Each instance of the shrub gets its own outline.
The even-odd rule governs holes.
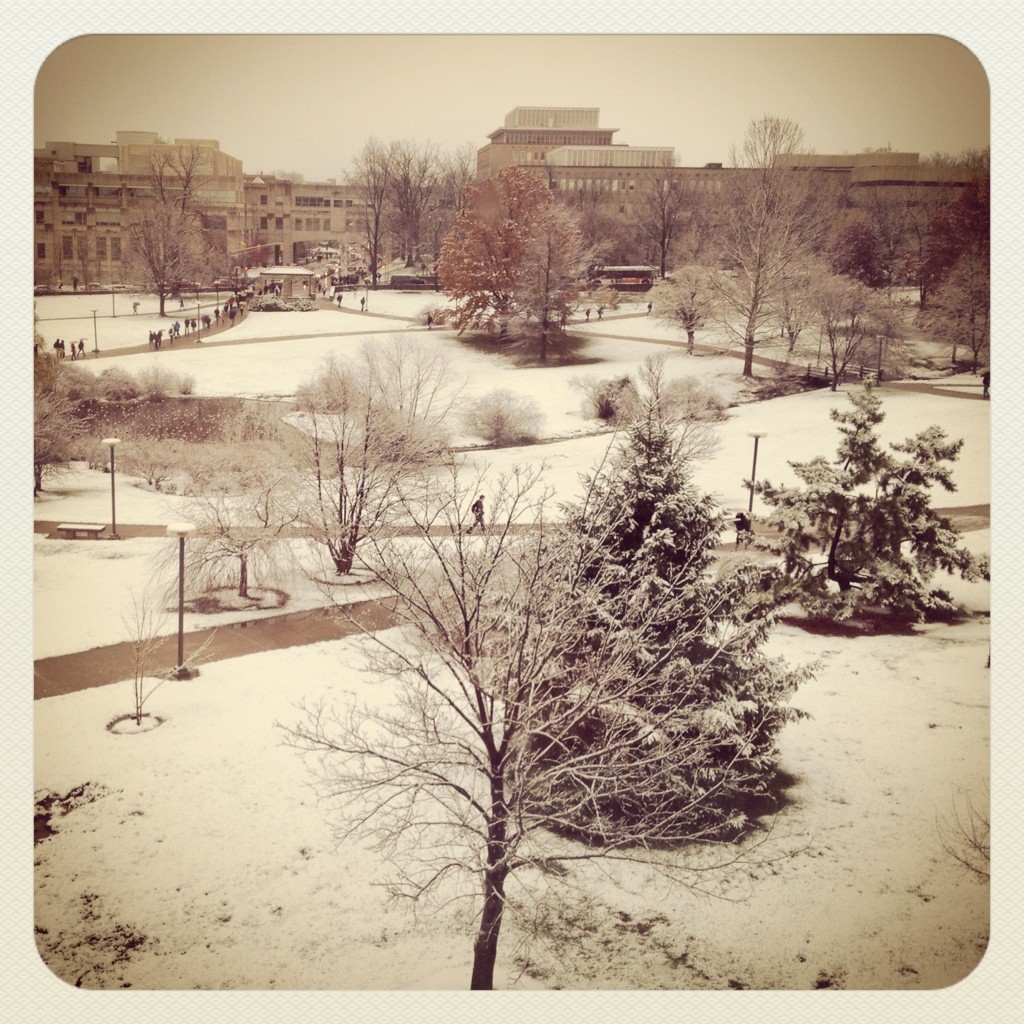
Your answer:
[[[140,391],[139,385],[131,374],[121,368],[108,368],[101,373],[98,380],[98,385],[102,397],[109,401],[127,401],[139,397]]]
[[[669,415],[688,421],[715,422],[724,420],[727,404],[715,393],[695,377],[682,377],[669,382],[663,389],[662,400],[666,411]]]
[[[628,374],[621,377],[595,381],[591,379],[577,380],[572,383],[582,389],[586,397],[585,406],[585,413],[588,417],[599,419],[611,424],[621,424],[629,421],[637,408],[639,399],[636,387]]]
[[[164,490],[164,485],[180,468],[182,459],[179,444],[172,440],[134,437],[120,450],[118,462],[123,471],[129,475],[142,478],[157,491]]]
[[[481,437],[490,443],[498,445],[507,445],[533,442],[537,439],[543,419],[540,409],[532,399],[518,396],[505,389],[498,389],[478,398],[470,404],[464,415],[464,426],[468,431]]]
[[[166,399],[175,386],[175,376],[163,366],[151,365],[141,370],[138,375],[138,383],[142,394],[150,400],[155,401]]]
[[[290,311],[314,311],[320,308],[315,301],[305,297],[299,297],[287,299],[271,294],[256,296],[249,302],[248,310],[259,312]]]
[[[196,383],[196,379],[194,375],[186,373],[180,373],[177,379],[177,390],[180,395],[193,395]]]
[[[65,364],[60,369],[60,384],[67,398],[73,401],[80,401],[92,399],[97,396],[98,387],[96,376],[91,372],[73,364]]]

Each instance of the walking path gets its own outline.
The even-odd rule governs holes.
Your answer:
[[[187,649],[192,652],[207,643],[202,662],[218,661],[254,653],[338,639],[363,631],[373,631],[394,625],[396,621],[387,601],[365,600],[338,608],[330,607],[270,616],[187,633]],[[34,699],[45,698],[120,681],[130,677],[132,664],[130,643],[120,643],[34,661]],[[988,528],[990,509],[988,505],[936,508],[937,513],[949,517],[962,532]],[[177,634],[164,637],[150,660],[169,670],[175,666]],[[166,527],[157,525],[119,524],[118,533],[120,537],[166,536]],[[56,521],[35,521],[35,532],[56,537]],[[726,534],[726,539],[715,548],[720,555],[735,551],[735,542]]]
[[[394,616],[383,602],[367,600],[338,609],[332,607],[296,613],[287,613],[188,633],[188,648],[194,651],[206,642],[203,661],[218,661],[247,654],[336,639],[365,630],[376,630],[395,624]],[[131,677],[131,649],[127,642],[34,661],[34,699],[39,699],[115,682]],[[948,395],[975,400],[985,400],[979,384],[914,381],[884,382],[881,387]],[[984,529],[989,525],[990,505],[977,505],[935,509],[939,514],[949,517],[961,531]],[[166,535],[165,525],[118,524],[120,537],[153,537]],[[415,322],[414,318],[360,311],[343,307],[323,298],[322,305],[359,318],[380,318]],[[673,347],[686,347],[686,342],[593,332],[595,336]],[[217,344],[254,344],[301,339],[307,334],[240,339],[218,339]],[[176,659],[176,634],[165,638],[154,657],[164,658],[169,670]],[[56,539],[58,521],[36,520],[33,532]],[[743,357],[743,352],[695,343],[694,352]],[[153,350],[147,345],[90,354],[90,358],[141,353]],[[230,330],[230,325],[217,325],[200,334],[203,341]],[[601,322],[631,319],[648,315],[642,312],[607,316]],[[190,336],[161,351],[179,350],[197,341]],[[755,355],[754,362],[764,366],[786,365],[777,360]],[[734,551],[734,544],[730,540],[718,546],[718,552]],[[364,327],[344,334],[368,334]]]

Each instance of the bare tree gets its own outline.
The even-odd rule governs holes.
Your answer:
[[[788,281],[801,272],[807,260],[818,252],[827,237],[829,198],[821,176],[807,168],[794,167],[789,158],[803,151],[803,131],[789,119],[766,115],[750,124],[740,151],[732,154],[737,170],[730,178],[718,232],[718,263],[727,272],[716,276],[720,323],[741,340],[744,350],[743,376],[753,376],[753,352],[768,330],[778,328],[781,296]]]
[[[189,210],[182,210],[178,202],[158,202],[136,212],[126,228],[128,246],[127,261],[132,270],[160,299],[160,316],[164,315],[166,298],[172,294],[180,281],[195,280],[205,275],[216,258],[209,246],[198,215]]]
[[[865,361],[867,343],[887,334],[889,322],[887,314],[888,304],[879,294],[862,283],[841,275],[829,275],[814,286],[810,299],[817,325],[826,344],[832,391],[836,391],[847,370],[858,361]]]
[[[971,372],[977,372],[980,362],[987,357],[990,341],[990,270],[987,250],[977,245],[968,245],[935,292],[930,307],[918,316],[919,324],[945,340],[951,345],[951,363],[956,366],[959,346],[964,344],[971,353]]]
[[[137,725],[141,725],[144,705],[146,701],[165,680],[149,678],[147,672],[153,655],[165,640],[162,631],[166,621],[166,612],[155,604],[153,599],[147,593],[140,596],[131,590],[132,606],[131,613],[123,617],[124,633],[130,652],[133,675],[133,716]]]
[[[655,255],[661,278],[665,277],[679,235],[686,221],[690,204],[681,179],[670,166],[642,179],[639,198],[639,234],[647,241]]]
[[[368,267],[372,285],[377,285],[383,255],[388,222],[392,207],[391,198],[392,171],[392,149],[371,138],[354,160],[354,168],[348,180],[355,188],[364,212],[363,228],[368,261]]]
[[[202,590],[229,585],[233,585],[239,598],[248,599],[252,583],[273,578],[278,566],[281,542],[300,515],[294,500],[296,481],[293,467],[284,461],[281,453],[250,445],[244,451],[244,463],[236,463],[227,474],[220,474],[215,485],[193,491],[185,503],[185,517],[197,526],[190,548],[188,569],[191,587]]]
[[[685,266],[674,269],[670,280],[664,280],[656,283],[651,295],[654,316],[685,331],[687,338],[687,352],[692,355],[696,331],[702,328],[713,313],[716,292],[712,278],[704,268],[697,266]]]
[[[702,578],[717,516],[704,502],[688,506],[706,529],[654,583],[624,585],[630,574],[607,554],[617,538],[637,527],[636,508],[624,507],[613,490],[594,489],[572,520],[584,529],[552,530],[546,511],[548,500],[536,471],[516,470],[490,489],[491,520],[483,537],[467,537],[461,530],[462,511],[480,485],[460,486],[457,468],[404,508],[416,540],[370,541],[373,575],[394,596],[405,630],[376,635],[377,667],[397,682],[387,706],[306,704],[301,722],[288,729],[289,742],[310,755],[340,837],[371,836],[395,869],[388,891],[414,901],[439,894],[475,898],[478,915],[470,986],[491,989],[510,879],[515,874],[527,887],[592,861],[650,864],[684,885],[700,886],[680,844],[713,841],[742,827],[743,815],[722,805],[757,774],[754,754],[786,717],[778,708],[789,688],[776,668],[749,659],[765,631],[765,619],[743,595],[760,584],[752,577],[719,582],[695,603],[693,585]],[[752,677],[765,687],[758,699],[741,691]],[[667,529],[652,522],[651,543]],[[728,681],[735,661],[741,688]],[[635,563],[653,569],[643,550]]]
[[[467,187],[475,181],[475,148],[470,144],[465,144],[452,151],[441,155],[439,161],[438,184],[438,201],[427,213],[425,229],[432,259],[435,263],[440,254],[444,238],[451,229],[464,207]]]
[[[399,498],[399,483],[418,467],[435,458],[446,446],[445,422],[457,394],[454,378],[437,352],[394,337],[382,345],[364,345],[357,361],[345,361],[329,356],[318,373],[297,392],[296,443],[307,494],[300,492],[300,520],[310,529],[318,544],[325,545],[338,576],[351,572],[358,543],[390,520]]]
[[[391,192],[400,243],[407,267],[413,267],[421,257],[421,236],[427,216],[440,201],[439,186],[439,156],[437,147],[433,143],[397,142],[391,146]]]

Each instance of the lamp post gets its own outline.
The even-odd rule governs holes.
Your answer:
[[[168,535],[178,537],[179,543],[179,574],[178,597],[178,636],[176,678],[185,678],[183,650],[184,577],[185,571],[185,538],[195,530],[195,525],[191,523],[177,523],[167,525],[166,531]]]
[[[114,437],[109,437],[102,440],[102,443],[109,446],[110,450],[111,499],[112,524],[111,531],[111,539],[120,539],[117,533],[116,526],[115,472],[115,449],[117,445],[121,443],[121,439]]]
[[[756,478],[756,473],[759,439],[768,435],[762,432],[748,432],[748,436],[750,436],[754,439],[753,458],[749,495],[748,514],[752,512],[753,500]]]
[[[96,319],[96,315],[97,311],[94,309],[91,310],[92,314],[94,331],[94,353],[99,353],[98,344],[98,339]]]

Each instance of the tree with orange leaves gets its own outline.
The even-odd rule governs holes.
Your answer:
[[[502,338],[507,335],[509,323],[517,319],[537,328],[541,340],[540,359],[546,360],[549,336],[564,323],[577,296],[576,285],[586,266],[587,253],[572,212],[556,203],[543,179],[519,167],[509,167],[495,177],[467,188],[466,205],[444,243],[436,266],[441,286],[456,305],[450,322],[460,333],[467,329],[498,329]]]

